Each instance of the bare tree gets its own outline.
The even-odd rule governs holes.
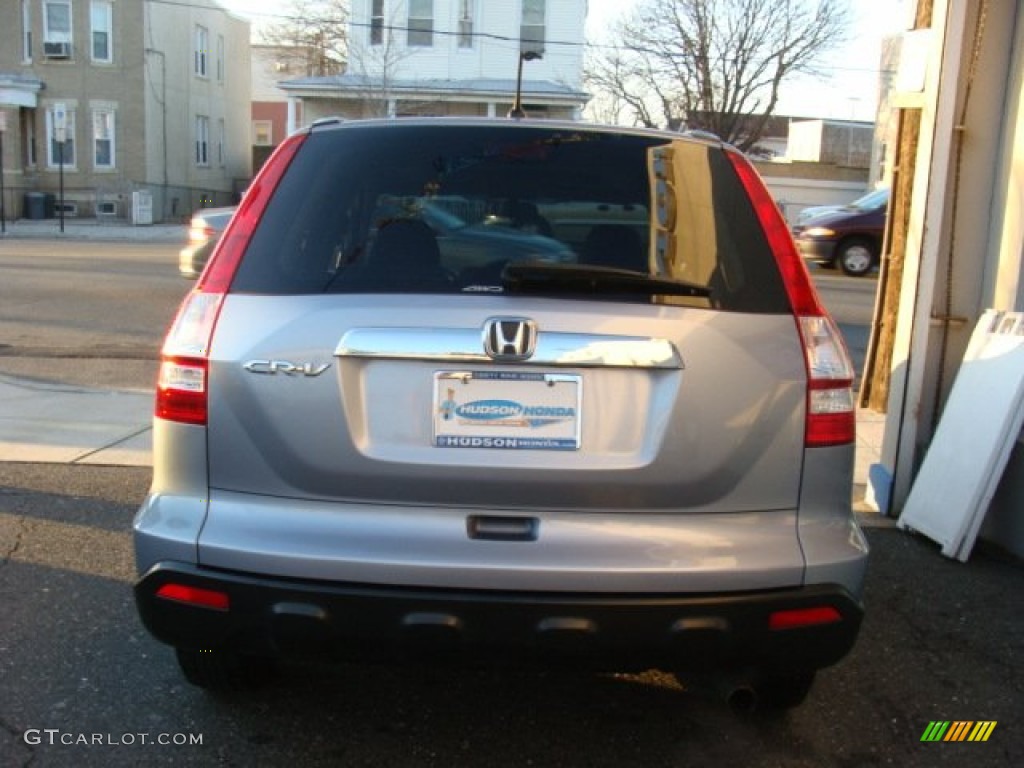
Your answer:
[[[290,53],[289,62],[308,76],[323,76],[337,74],[345,70],[348,56],[347,29],[349,13],[349,0],[291,0],[288,9],[281,17],[281,21],[268,25],[260,35],[264,43],[281,47],[283,57]]]
[[[780,89],[787,75],[812,72],[824,53],[844,40],[848,22],[848,0],[641,0],[637,8],[618,25],[612,45],[590,56],[586,74],[587,85],[615,104],[619,117],[648,127],[689,128],[709,131],[747,151],[755,145],[778,104]]]
[[[360,92],[364,117],[393,117],[389,112],[393,104],[393,89],[401,61],[411,55],[410,49],[399,42],[398,35],[406,31],[392,18],[387,25],[381,24],[372,27],[368,41],[356,40],[350,41],[350,73],[361,78],[362,85]]]

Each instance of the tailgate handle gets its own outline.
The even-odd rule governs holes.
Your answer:
[[[531,517],[503,516],[486,516],[472,515],[467,518],[467,533],[470,539],[497,541],[536,541],[539,533],[539,519]]]

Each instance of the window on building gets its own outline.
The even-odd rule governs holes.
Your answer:
[[[225,120],[222,118],[218,120],[217,147],[217,163],[220,168],[226,166],[226,131]]]
[[[111,109],[98,109],[93,111],[93,164],[96,169],[113,169],[115,165],[115,112]]]
[[[381,45],[383,42],[384,14],[384,0],[371,0],[370,31],[370,41],[371,45]]]
[[[253,136],[252,143],[256,146],[273,146],[273,123],[269,120],[253,120],[252,127]]]
[[[473,47],[473,10],[474,0],[460,0],[459,5],[458,32],[458,46],[461,48],[469,48]]]
[[[44,0],[43,6],[44,36],[44,41],[51,43],[65,43],[70,44],[72,40],[72,7],[71,0]]]
[[[433,42],[433,0],[409,0],[408,38],[407,43],[409,47],[431,47]]]
[[[92,52],[92,61],[105,62],[111,62],[113,57],[112,52],[112,40],[113,6],[111,0],[92,0],[90,9]]]
[[[47,163],[50,168],[57,168],[61,163],[66,167],[72,167],[76,166],[75,147],[75,113],[73,109],[65,108],[64,115],[65,139],[62,143],[58,141],[59,133],[59,117],[55,106],[50,106],[46,112],[47,150]]]
[[[32,58],[32,39],[31,16],[31,0],[22,0],[21,8],[22,10],[22,31],[23,61],[27,62],[31,62]]]
[[[36,117],[36,111],[27,109],[20,110],[20,121],[21,133],[23,140],[23,152],[26,167],[32,169],[36,168],[37,162]]]
[[[209,166],[209,116],[197,115],[195,122],[195,163],[199,166]]]
[[[209,33],[208,29],[198,24],[195,28],[194,72],[197,76],[204,77],[208,76]]]
[[[545,20],[546,4],[545,0],[523,0],[522,9],[522,17],[520,33],[520,42],[521,52],[535,52],[543,55],[546,30],[545,29]]]
[[[218,35],[217,39],[216,60],[216,78],[218,82],[223,82],[225,73],[225,41],[223,35]]]

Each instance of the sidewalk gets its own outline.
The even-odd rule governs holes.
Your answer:
[[[58,219],[45,219],[37,220],[19,219],[5,222],[5,232],[0,234],[0,238],[21,239],[65,239],[71,241],[121,241],[185,243],[187,239],[187,225],[182,223],[143,225],[135,226],[123,220],[104,221],[95,219],[65,218],[63,234]]]
[[[0,462],[87,464],[130,466],[151,466],[151,424],[153,409],[153,392],[138,390],[101,390],[38,382],[0,374]],[[858,430],[853,495],[857,511],[872,513],[872,509],[863,503],[863,496],[870,466],[879,460],[885,415],[863,410],[858,412]]]
[[[0,462],[96,464],[127,466],[151,466],[151,423],[153,408],[153,392],[137,390],[102,390],[76,387],[0,375]]]

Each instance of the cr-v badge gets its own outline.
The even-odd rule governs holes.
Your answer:
[[[252,373],[269,375],[284,374],[291,376],[299,375],[309,377],[319,376],[330,367],[329,363],[316,364],[309,362],[298,364],[287,361],[273,360],[250,360],[243,365],[244,369]]]

